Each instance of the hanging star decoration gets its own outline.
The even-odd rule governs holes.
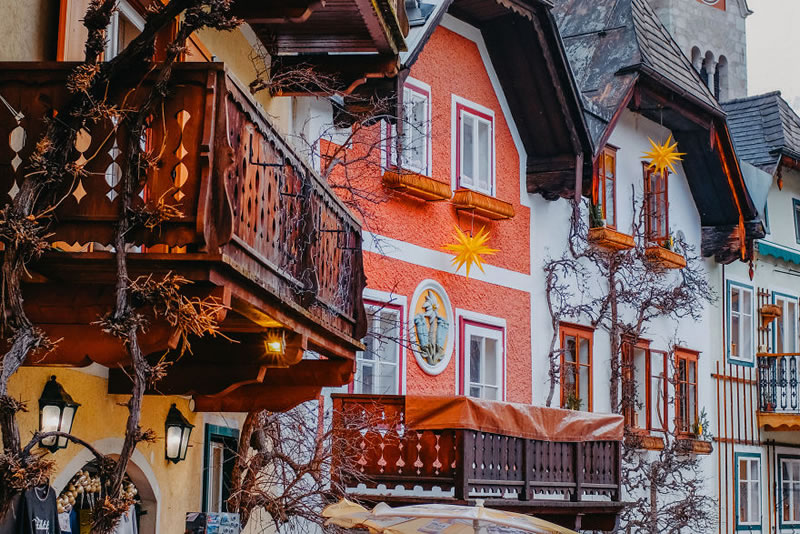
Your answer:
[[[677,173],[673,165],[682,160],[682,156],[686,153],[677,152],[677,142],[673,142],[671,134],[663,145],[659,145],[650,138],[648,138],[653,150],[647,151],[641,159],[650,159],[648,167],[654,169],[657,173],[661,173],[665,170],[670,169],[673,173]]]
[[[462,266],[466,265],[466,276],[469,277],[471,267],[474,263],[483,273],[484,270],[482,266],[483,260],[482,256],[495,254],[499,250],[490,248],[484,244],[489,240],[489,232],[485,230],[485,227],[481,227],[479,231],[473,235],[469,235],[464,232],[456,224],[455,228],[456,232],[455,236],[457,243],[446,244],[443,248],[456,254],[451,263],[456,266],[456,270],[459,270]]]

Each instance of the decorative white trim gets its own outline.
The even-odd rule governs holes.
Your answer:
[[[452,305],[446,292],[442,285],[436,281],[431,279],[426,279],[421,281],[415,290],[408,308],[408,329],[409,349],[413,353],[420,368],[429,375],[437,375],[444,371],[452,358],[457,331],[457,327]],[[432,290],[440,295],[446,309],[446,316],[450,324],[447,341],[444,350],[444,355],[441,361],[437,364],[432,366],[427,363],[416,348],[418,344],[415,336],[414,319],[414,308],[417,302],[425,290]]]
[[[406,339],[409,326],[406,321],[408,306],[408,298],[404,295],[399,295],[394,293],[382,291],[369,288],[364,288],[362,295],[365,300],[380,302],[401,307],[400,339]],[[401,341],[398,365],[400,374],[399,395],[405,395],[407,388],[407,353],[411,348],[404,346]]]
[[[362,236],[362,244],[363,250],[416,265],[460,276],[465,276],[463,270],[458,272],[452,262],[454,256],[448,253],[427,248],[403,241],[363,231]],[[532,292],[533,284],[532,275],[491,265],[484,264],[485,273],[478,270],[471,271],[470,280],[476,280],[528,293]]]
[[[445,14],[441,22],[440,26],[474,42],[478,49],[483,63],[501,108],[502,113],[510,132],[519,156],[520,174],[520,200],[521,204],[528,207],[532,206],[531,196],[527,191],[526,175],[527,155],[520,135],[498,77],[491,61],[489,53],[479,29],[456,18],[449,14]]]
[[[456,333],[456,341],[455,352],[460,358],[461,350],[460,344],[461,332],[459,328],[461,318],[491,326],[502,328],[503,332],[502,362],[501,366],[502,376],[502,391],[501,400],[507,401],[507,385],[508,381],[507,374],[507,345],[508,335],[506,319],[488,315],[456,307],[455,311]],[[457,367],[455,375],[455,394],[459,396],[461,387],[459,367],[461,364],[460,359],[457,363]]]

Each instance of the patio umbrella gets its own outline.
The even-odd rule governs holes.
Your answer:
[[[480,502],[475,506],[468,506],[441,504],[426,504],[393,508],[384,503],[379,503],[371,511],[356,503],[343,499],[337,503],[327,506],[322,512],[323,517],[327,518],[325,525],[335,525],[346,528],[366,528],[373,534],[508,534],[523,532],[539,534],[578,534],[574,531],[537,518],[521,514],[486,508]]]

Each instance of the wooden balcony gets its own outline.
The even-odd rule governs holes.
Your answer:
[[[800,353],[758,353],[758,379],[759,397],[758,422],[760,427],[770,431],[800,431],[800,378],[798,374],[798,364],[800,364]]]
[[[406,396],[333,395],[335,427],[340,433],[337,443],[357,444],[355,458],[349,458],[358,474],[349,469],[339,470],[344,461],[341,451],[334,451],[334,477],[346,488],[348,495],[369,503],[384,501],[397,505],[423,502],[474,503],[475,499],[484,499],[486,506],[536,515],[570,528],[590,530],[613,530],[623,505],[620,494],[620,462],[621,440],[575,441],[575,436],[564,435],[565,441],[528,439],[509,434],[463,429],[419,429],[407,420]],[[539,409],[546,411],[574,414],[557,409]],[[580,414],[591,419],[593,414]],[[349,424],[358,419],[359,425]]]
[[[200,297],[215,296],[230,308],[219,316],[222,332],[236,343],[219,337],[192,341],[193,355],[176,364],[184,369],[180,380],[166,384],[163,393],[194,394],[199,409],[249,409],[256,400],[266,407],[313,395],[321,386],[348,383],[364,324],[361,294],[364,284],[359,224],[335,195],[274,129],[265,114],[228,75],[221,64],[181,64],[175,71],[170,97],[154,118],[143,142],[158,160],[142,182],[139,198],[142,205],[160,201],[176,206],[182,214],[152,229],[141,227],[131,234],[132,247],[129,257],[131,277],[174,272],[192,281],[187,294]],[[115,275],[114,259],[110,246],[119,209],[120,166],[126,135],[125,128],[99,123],[81,131],[75,145],[75,159],[85,164],[86,174],[65,189],[49,230],[54,248],[31,266],[32,279],[25,289],[27,311],[54,339],[63,338],[56,350],[31,364],[82,366],[95,362],[114,368],[126,363],[126,351],[117,341],[101,333],[94,322],[112,307]],[[11,202],[27,170],[27,161],[45,127],[44,118],[56,115],[70,97],[64,85],[74,63],[0,63],[0,95],[24,117],[18,123],[4,105],[0,112],[0,204]],[[141,343],[155,357],[174,346],[174,332],[163,322],[152,321]],[[267,328],[283,328],[287,335],[287,353],[278,359],[265,356],[264,336]],[[303,356],[308,350],[322,355],[327,370],[318,374]],[[293,378],[285,371],[303,365],[304,371]],[[130,105],[139,97],[136,92],[126,96]],[[224,360],[224,372],[212,372]]]

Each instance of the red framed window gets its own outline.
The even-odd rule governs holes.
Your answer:
[[[592,359],[593,329],[577,325],[561,324],[560,329],[561,354],[560,369],[560,395],[561,407],[588,411],[592,411]]]
[[[490,400],[505,400],[505,327],[463,317],[459,317],[459,328],[460,394]]]
[[[675,348],[676,368],[676,422],[678,433],[693,434],[697,428],[698,418],[698,382],[697,375],[698,353],[687,349]]]
[[[349,389],[350,393],[367,394],[400,394],[402,390],[403,370],[403,361],[402,330],[404,311],[402,306],[383,302],[364,300],[367,315],[368,327],[367,335],[362,340],[367,349],[356,353],[356,373]]]
[[[495,190],[494,147],[494,118],[492,114],[462,102],[457,102],[455,106],[456,119],[456,165],[457,187],[471,189],[489,195],[494,195]]]
[[[400,132],[396,136],[391,135],[386,149],[387,167],[398,167],[405,170],[428,176],[431,174],[430,164],[431,120],[431,91],[429,85],[409,78],[404,84],[402,92],[400,119],[397,126],[392,127],[392,132]]]
[[[663,246],[669,238],[668,201],[668,181],[669,171],[658,172],[648,167],[645,161],[644,166],[644,188],[645,230],[648,240]]]
[[[641,340],[636,343],[627,342],[623,343],[624,407],[624,414],[626,425],[631,428],[653,431],[666,431],[668,418],[668,357],[666,352],[650,348],[650,343],[646,340]]]
[[[599,157],[595,166],[595,170],[593,194],[593,202],[600,210],[601,215],[605,222],[605,226],[614,229],[617,227],[616,210],[616,156],[617,148],[608,144],[603,150]]]

